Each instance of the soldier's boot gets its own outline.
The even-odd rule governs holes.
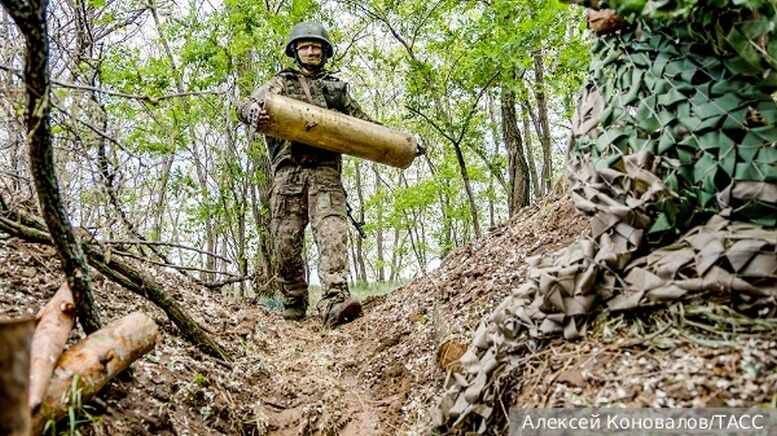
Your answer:
[[[352,321],[360,316],[362,312],[362,307],[360,302],[356,299],[350,296],[347,292],[338,292],[330,293],[322,298],[321,303],[323,303],[323,322],[325,326],[332,328]]]
[[[307,302],[305,298],[293,297],[285,297],[284,302],[284,309],[282,313],[283,318],[287,320],[295,320],[299,321],[304,319],[307,311]]]

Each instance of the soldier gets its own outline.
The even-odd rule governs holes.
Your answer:
[[[275,254],[284,302],[284,319],[300,320],[305,317],[308,304],[308,292],[302,253],[305,226],[310,222],[319,253],[319,275],[323,290],[321,302],[317,306],[325,324],[331,327],[349,322],[361,314],[361,303],[350,296],[348,286],[346,197],[341,178],[341,154],[289,141],[265,136],[272,164],[273,178],[270,201]],[[263,108],[261,102],[266,92],[278,94],[368,120],[367,116],[349,94],[348,85],[325,70],[326,62],[333,57],[334,48],[324,27],[320,23],[302,22],[293,28],[285,48],[285,54],[295,60],[298,68],[284,69],[257,90],[239,107],[239,116],[243,122],[260,131],[270,123],[270,116]]]

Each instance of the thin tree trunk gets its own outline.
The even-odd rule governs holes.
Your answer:
[[[348,246],[347,250],[348,254],[348,261],[350,266],[348,269],[349,280],[353,282],[357,282],[359,281],[358,277],[359,271],[356,248],[356,243],[354,240],[354,231],[350,228],[347,233],[348,239]]]
[[[22,177],[25,165],[22,149],[24,144],[23,129],[19,124],[15,116],[8,116],[5,130],[9,136],[10,150],[10,166],[15,177],[11,177],[9,181],[13,190],[19,192],[24,185],[19,177]],[[3,7],[0,11],[2,18],[2,24],[1,28],[5,30],[0,37],[0,40],[12,42],[15,35],[10,16]],[[3,57],[0,57],[0,61],[5,65],[10,66],[14,64],[14,51],[10,43],[4,46]],[[13,72],[9,71],[0,72],[0,76],[10,91],[16,86],[16,77]]]
[[[383,209],[380,203],[377,207],[377,218],[378,226],[376,226],[376,242],[377,258],[376,273],[378,282],[385,282],[385,271],[384,248],[384,237],[382,228],[383,216]],[[377,187],[379,191],[383,189],[380,188],[380,176],[378,172],[377,166],[373,164],[372,167],[375,177]]]
[[[414,210],[414,218],[417,225],[416,230],[416,234],[419,235],[419,239],[421,242],[419,248],[421,255],[421,257],[425,265],[428,264],[427,246],[425,242],[427,239],[426,225],[426,221]],[[418,230],[420,227],[420,236]]]
[[[389,279],[392,282],[396,282],[400,271],[400,267],[402,260],[404,247],[406,236],[401,236],[401,234],[399,226],[395,226],[394,230],[394,238],[392,258]]]
[[[260,295],[268,295],[274,292],[276,288],[275,279],[275,267],[271,229],[271,211],[269,205],[269,195],[271,187],[270,166],[269,159],[265,151],[260,149],[259,154],[252,153],[253,158],[251,160],[257,164],[258,169],[252,169],[251,173],[259,172],[258,183],[251,187],[249,193],[251,197],[253,215],[257,227],[258,247],[256,258],[255,291]],[[253,132],[249,136],[249,142],[255,145]]]
[[[168,184],[172,167],[175,157],[175,151],[165,158],[162,171],[160,191],[156,211],[155,209],[152,237],[153,240],[161,240],[161,236],[163,228],[163,218],[166,207],[167,198],[166,197]],[[173,74],[177,92],[182,93],[184,92],[181,76],[171,50],[168,42],[163,32],[156,5],[154,0],[148,0],[147,5],[152,14],[154,24],[158,34],[167,58],[170,63]]]
[[[500,136],[498,130],[499,124],[497,120],[496,109],[496,105],[493,97],[489,95],[488,102],[488,113],[490,120],[490,124],[491,132],[494,143],[494,152],[489,160],[496,163],[500,148]],[[489,177],[488,187],[489,195],[489,216],[490,226],[494,228],[496,219],[495,214],[495,195],[493,181],[493,177]],[[509,189],[506,182],[503,187],[509,198]],[[500,172],[500,176],[503,178]]]
[[[542,129],[542,133],[540,137],[540,141],[542,145],[543,158],[542,179],[543,193],[549,192],[552,181],[553,174],[550,131],[549,127],[547,103],[546,99],[544,81],[544,66],[541,51],[536,51],[534,55],[535,83],[535,96],[537,103],[539,114],[539,122]]]
[[[360,235],[355,235],[356,242],[355,246],[356,250],[355,265],[356,277],[357,281],[367,282],[366,269],[364,258],[364,254],[363,241]],[[358,215],[358,219],[361,224],[365,221],[363,187],[361,173],[361,164],[359,160],[356,160],[355,165],[355,178],[359,211]]]
[[[91,281],[80,242],[75,236],[61,197],[54,160],[50,124],[50,93],[48,29],[46,18],[47,1],[35,1],[20,5],[17,1],[3,0],[1,1],[25,36],[26,41],[25,64],[25,81],[27,97],[26,117],[29,143],[29,155],[31,170],[42,214],[53,240],[54,245],[62,261],[65,274],[76,303],[79,322],[88,334],[100,328],[100,320],[94,304],[91,288]]]
[[[412,220],[408,216],[407,212],[404,212],[406,221],[413,224],[408,226],[408,232],[413,250],[418,260],[419,266],[422,270],[426,270],[427,260],[426,251],[424,247],[424,241],[426,240],[424,226],[424,220],[420,218],[415,208],[411,208]],[[403,173],[399,173],[399,183],[406,188],[409,186],[406,178]]]
[[[447,193],[448,189],[448,180],[443,178],[444,188],[446,189],[436,189],[440,205],[440,209],[442,225],[441,257],[445,257],[450,250],[451,246],[451,232],[450,221],[448,218],[448,213],[450,202]],[[424,155],[424,159],[432,175],[435,175],[436,171],[428,155]]]
[[[215,237],[212,222],[210,218],[207,218],[205,224],[206,236],[205,234],[206,250],[207,252],[214,253],[216,249],[215,244]],[[215,271],[217,266],[216,265],[217,260],[215,257],[206,255],[203,260],[205,270]],[[201,280],[209,282],[215,280],[215,276],[214,273],[201,272]]]
[[[453,143],[454,149],[456,156],[468,201],[474,234],[476,238],[480,238],[482,236],[478,212],[474,192],[472,188],[467,167],[460,144],[456,143]]]
[[[524,133],[524,142],[526,150],[526,158],[529,174],[531,181],[531,190],[535,199],[541,194],[538,181],[539,183],[534,157],[533,146],[529,116],[530,109],[527,101],[524,100],[522,106],[522,117]]]
[[[529,184],[527,166],[525,160],[520,132],[518,128],[515,104],[515,93],[508,88],[503,87],[501,93],[501,99],[502,131],[504,140],[508,153],[508,168],[510,187],[511,187],[508,202],[510,216],[512,216],[521,208],[529,204]]]

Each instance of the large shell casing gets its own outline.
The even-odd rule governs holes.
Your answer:
[[[327,150],[341,153],[404,169],[410,165],[416,156],[417,146],[416,139],[409,134],[357,118],[280,95],[267,93],[263,99],[264,108],[270,117],[270,124],[261,133],[278,138],[302,143]]]

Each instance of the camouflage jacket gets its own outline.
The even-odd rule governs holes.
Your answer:
[[[324,71],[310,77],[306,77],[299,71],[292,69],[284,69],[259,88],[239,106],[239,116],[242,121],[250,125],[254,124],[252,118],[262,98],[267,92],[300,100],[366,120],[372,121],[362,110],[356,101],[350,96],[347,83]],[[332,166],[339,169],[341,164],[341,154],[286,140],[265,136],[273,170],[284,164],[313,166],[322,165]],[[307,80],[312,101],[309,101],[301,80]]]

